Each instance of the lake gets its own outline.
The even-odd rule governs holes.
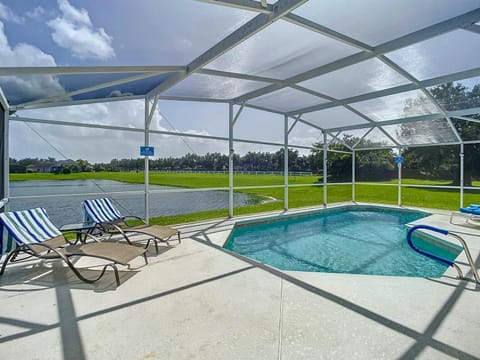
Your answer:
[[[144,217],[144,190],[144,184],[135,184],[106,180],[84,179],[86,180],[52,180],[16,181],[10,182],[10,197],[54,195],[62,194],[66,196],[10,199],[9,210],[23,210],[38,207],[45,208],[53,222],[58,226],[70,223],[82,222],[82,213],[81,204],[83,199],[91,199],[109,196],[123,215],[135,215]],[[181,192],[150,193],[149,204],[150,217],[184,214],[203,211],[228,208],[228,191],[189,191],[185,189]],[[248,195],[240,193],[234,193],[234,207],[251,205],[258,202]],[[154,185],[150,185],[150,191],[165,190],[183,190],[180,188]],[[117,192],[126,192],[136,190],[137,194],[117,194]],[[102,193],[97,195],[92,193]]]

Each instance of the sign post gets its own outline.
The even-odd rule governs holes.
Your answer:
[[[149,156],[154,156],[154,147],[150,146],[140,146],[140,155],[145,157],[144,183],[145,185],[145,220],[148,225],[149,221]],[[146,134],[146,142],[148,145],[148,139]]]
[[[404,162],[404,158],[402,156],[398,156],[394,158],[395,163],[397,164],[398,170],[398,206],[401,206],[401,189],[402,171],[402,163]]]

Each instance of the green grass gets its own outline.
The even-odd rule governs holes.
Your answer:
[[[457,190],[443,189],[427,189],[411,187],[402,187],[402,204],[406,206],[424,207],[451,210],[456,210],[459,206],[460,197]],[[152,171],[149,178],[149,184],[190,188],[228,188],[228,174],[156,173]],[[43,174],[10,174],[10,181],[93,179],[104,179],[135,183],[144,183],[144,173],[118,172],[100,172],[98,173],[78,173],[65,175]],[[319,186],[312,186],[318,181],[319,176],[293,176],[288,178],[291,185],[313,185],[304,187],[289,187],[289,208],[296,208],[323,204],[323,188]],[[240,215],[277,210],[283,209],[284,187],[266,189],[260,188],[236,190],[236,192],[248,194],[260,200],[272,197],[277,200],[249,206],[234,208],[235,215]],[[372,185],[359,183],[356,186],[356,200],[360,202],[370,202],[397,205],[397,186]],[[228,216],[228,209],[220,209],[180,215],[160,217],[151,219],[152,224],[174,224],[224,217]],[[234,187],[282,185],[284,180],[282,175],[234,175]],[[333,185],[328,187],[328,203],[350,201],[352,197],[352,185]],[[473,186],[478,186],[479,190],[465,190],[464,197],[464,204],[480,203],[480,181],[476,181]],[[449,185],[449,181],[441,180],[437,181],[413,179],[402,179],[402,184],[433,185]],[[396,184],[396,180],[382,182],[377,184]]]

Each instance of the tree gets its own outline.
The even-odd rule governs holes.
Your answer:
[[[440,146],[424,148],[410,148],[405,151],[405,168],[415,169],[433,177],[453,179],[453,184],[459,185],[459,145],[452,146]],[[480,102],[480,84],[475,85],[471,91],[462,84],[445,83],[429,90],[435,99],[445,110],[450,111],[476,107]],[[448,124],[445,120],[440,119],[432,124],[431,122],[416,122],[402,124],[399,135],[405,143],[418,143],[419,138],[428,136],[428,140],[433,143],[449,142],[452,138],[452,131]],[[471,186],[473,178],[480,176],[480,144],[465,144],[464,161],[464,182],[465,186]],[[462,140],[480,140],[480,123],[473,122],[460,119],[452,118],[452,123]],[[409,99],[406,103],[404,111],[408,116],[414,109],[425,105],[425,96],[414,99]],[[480,119],[480,114],[476,114],[468,116],[475,119]]]
[[[394,168],[393,161],[393,152],[389,149],[380,149],[374,150],[357,151],[355,164],[356,178],[358,180],[370,181],[390,179]],[[351,179],[352,159],[352,155],[347,153],[342,152],[330,151],[327,157],[327,171],[332,181],[348,181]],[[319,143],[315,143],[312,145],[318,149],[312,150],[312,154],[316,161],[323,163],[323,144]],[[329,145],[329,150],[346,151],[351,151],[339,142],[334,142]],[[359,138],[355,138],[350,135],[344,135],[342,142],[354,143],[358,142]],[[377,145],[368,140],[362,139],[362,146],[371,147]]]

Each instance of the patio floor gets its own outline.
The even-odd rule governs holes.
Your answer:
[[[183,234],[182,244],[163,248],[159,256],[151,249],[148,266],[121,273],[121,284],[117,289],[113,274],[108,274],[98,283],[91,285],[81,282],[67,268],[36,262],[10,265],[0,280],[0,358],[5,359],[25,358],[34,359],[411,359],[475,359],[480,357],[479,335],[480,327],[479,287],[472,281],[458,281],[451,269],[440,279],[295,272],[282,272],[240,257],[221,248],[235,221],[246,217],[229,220],[218,220],[179,226]],[[480,260],[480,228],[449,225],[449,213],[431,210],[437,214],[421,222],[479,235],[465,236],[478,267]],[[466,259],[459,258],[465,271]],[[133,265],[143,265],[140,257]]]

